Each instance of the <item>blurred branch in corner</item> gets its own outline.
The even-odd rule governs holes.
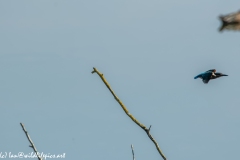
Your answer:
[[[218,18],[222,21],[222,25],[219,29],[220,32],[224,30],[233,30],[240,31],[240,9],[238,12],[232,13],[225,15],[218,16],[220,17]]]

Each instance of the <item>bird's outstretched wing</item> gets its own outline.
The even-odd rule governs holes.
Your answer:
[[[203,74],[202,79],[203,83],[207,84],[211,78],[212,76],[212,72],[205,72],[207,73]]]
[[[214,72],[215,74],[216,70],[217,69],[211,69],[205,72]]]
[[[203,83],[207,84],[208,83],[210,79],[202,79]]]

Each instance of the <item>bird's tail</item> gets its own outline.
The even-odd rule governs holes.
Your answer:
[[[198,75],[193,78],[196,79],[202,76],[201,75],[201,74]]]

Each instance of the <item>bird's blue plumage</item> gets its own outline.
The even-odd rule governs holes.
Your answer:
[[[202,74],[200,74],[194,77],[194,79],[196,79],[200,77],[201,77]]]
[[[204,83],[206,84],[210,81],[209,80],[218,78],[223,76],[227,76],[227,75],[220,73],[216,73],[216,70],[214,69],[210,69],[212,70],[209,70],[194,77],[194,79],[201,78]]]

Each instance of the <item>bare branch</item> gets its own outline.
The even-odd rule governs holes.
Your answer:
[[[97,73],[104,83],[109,90],[112,94],[116,101],[117,101],[124,111],[132,120],[134,122],[146,132],[148,136],[152,141],[155,145],[157,150],[164,160],[166,160],[166,158],[160,149],[160,148],[155,140],[150,133],[151,126],[150,125],[149,129],[139,122],[134,116],[130,114],[125,106],[121,101],[115,94],[108,83],[104,77],[102,73],[101,73],[95,68],[92,69],[94,70],[90,73],[94,74],[92,73]]]
[[[134,151],[132,143],[131,146],[133,158],[133,160],[135,160]]]
[[[38,154],[38,152],[35,146],[30,137],[23,124],[21,122],[20,124],[21,126],[29,141],[31,145],[28,146],[32,148],[33,148],[33,149],[37,156],[39,160],[43,160],[42,159]]]

